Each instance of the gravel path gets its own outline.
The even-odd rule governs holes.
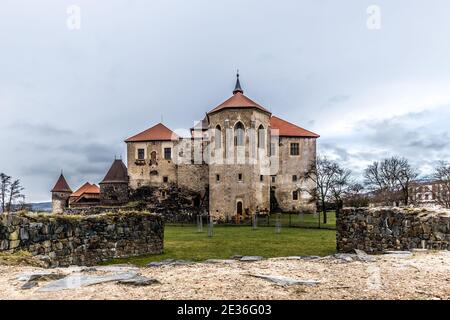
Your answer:
[[[71,289],[58,292],[37,292],[38,288],[49,282],[41,282],[38,287],[26,290],[20,289],[23,282],[17,280],[18,276],[24,272],[45,270],[39,268],[20,266],[0,266],[0,299],[278,299],[405,299],[450,299],[450,251],[443,252],[418,252],[410,256],[392,256],[388,255],[378,256],[371,262],[360,261],[356,256],[330,257],[312,260],[299,260],[279,258],[253,262],[201,263],[197,264],[144,268],[137,270],[140,275],[157,279],[161,283],[143,287],[136,287],[112,282],[76,289]],[[260,278],[248,276],[248,274],[283,276],[299,280],[312,280],[321,281],[316,285],[302,285],[282,286]],[[95,270],[94,275],[103,273]]]

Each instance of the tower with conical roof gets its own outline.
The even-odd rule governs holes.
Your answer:
[[[129,179],[128,175],[127,168],[121,159],[115,159],[106,175],[100,184],[100,201],[102,205],[120,205],[124,204],[128,202],[128,194],[129,196],[128,187]]]
[[[58,214],[62,214],[67,207],[68,209],[70,195],[73,193],[67,182],[62,172],[61,174],[52,190],[51,189],[52,197],[52,212]]]
[[[267,161],[269,138],[268,132],[270,124],[271,112],[245,95],[238,72],[236,76],[236,82],[230,98],[208,112],[209,125],[212,133],[211,146],[211,160],[209,164],[209,207],[210,215],[217,219],[229,220],[234,219],[239,223],[243,219],[248,219],[256,212],[268,211],[270,207],[270,183],[268,175],[264,170],[264,165]]]

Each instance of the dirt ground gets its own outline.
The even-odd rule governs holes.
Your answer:
[[[450,299],[450,251],[442,252],[417,252],[410,256],[401,257],[386,255],[376,256],[373,262],[361,261],[355,258],[346,260],[341,258],[329,257],[314,260],[279,258],[270,259],[257,262],[209,263],[201,263],[182,266],[171,266],[140,268],[138,271],[140,275],[157,279],[161,283],[143,287],[136,287],[112,282],[56,292],[40,292],[36,291],[46,283],[39,283],[39,287],[26,290],[20,288],[23,283],[16,278],[23,272],[45,270],[34,267],[18,266],[0,266],[0,299],[233,299],[274,299],[278,300],[291,299],[299,300],[310,299]],[[316,280],[321,282],[314,286],[303,285],[281,286],[263,279],[248,276],[248,274],[258,274],[284,276],[300,280]]]

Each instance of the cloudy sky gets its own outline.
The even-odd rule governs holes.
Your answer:
[[[396,154],[407,157],[426,176],[438,159],[450,159],[450,2],[446,0],[284,0],[278,1],[256,0],[176,0],[80,0],[76,2],[61,0],[2,0],[0,7],[0,171],[21,179],[29,201],[49,201],[51,188],[62,168],[73,190],[85,181],[98,182],[104,175],[115,155],[125,157],[124,139],[153,125],[162,119],[171,129],[186,128],[231,95],[236,69],[240,68],[242,84],[246,94],[279,116],[320,134],[319,151],[353,169],[356,177],[369,162]],[[76,4],[81,10],[81,29],[73,29],[75,20],[67,12],[68,6]],[[381,21],[369,6],[376,4],[381,11]]]

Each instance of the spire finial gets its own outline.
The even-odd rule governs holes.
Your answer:
[[[239,69],[237,70],[236,79],[237,77],[236,81],[235,90],[234,88],[233,94],[237,94],[238,92],[242,94],[243,94],[243,92],[240,82],[239,77],[240,77],[239,73]]]

